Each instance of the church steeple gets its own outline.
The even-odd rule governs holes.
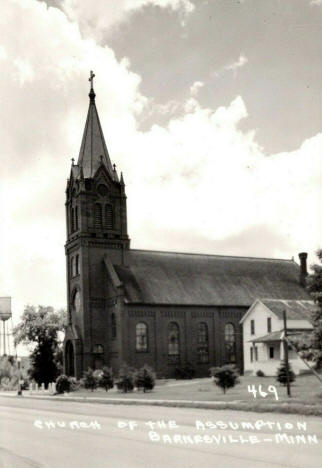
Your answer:
[[[95,102],[95,94],[93,85],[94,73],[91,71],[89,80],[91,84],[89,96],[90,99],[88,112],[84,131],[79,156],[78,161],[78,165],[82,170],[85,178],[92,178],[101,164],[103,163],[112,179],[113,180],[115,176],[114,173],[105,141],[99,118]]]

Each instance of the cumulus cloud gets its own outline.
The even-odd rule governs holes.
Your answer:
[[[70,22],[62,11],[31,0],[12,0],[7,2],[0,20],[0,58],[3,72],[0,92],[2,119],[0,130],[1,152],[1,175],[6,177],[0,187],[1,219],[0,228],[1,288],[0,295],[13,295],[17,314],[21,313],[23,304],[29,302],[62,306],[65,302],[65,262],[63,245],[65,240],[64,190],[72,156],[77,158],[88,105],[88,71],[92,68],[96,72],[95,86],[98,108],[111,158],[124,173],[128,200],[129,231],[133,246],[177,250],[192,250],[223,249],[226,254],[231,245],[233,254],[259,255],[260,245],[265,256],[290,257],[300,250],[312,251],[318,247],[322,225],[320,216],[322,133],[307,139],[296,151],[267,156],[257,143],[255,131],[243,132],[239,124],[248,117],[247,104],[240,95],[227,105],[214,109],[203,108],[195,94],[185,102],[180,116],[173,116],[165,126],[154,125],[146,132],[138,131],[137,120],[145,111],[148,100],[140,91],[140,76],[132,72],[128,61],[117,61],[112,50],[82,37],[76,25]],[[19,35],[13,26],[19,23]],[[247,232],[253,241],[245,241]]]
[[[189,0],[119,0],[111,2],[106,2],[106,0],[96,0],[93,8],[93,0],[62,0],[61,7],[71,20],[75,22],[79,25],[82,32],[87,36],[95,37],[98,41],[104,37],[105,32],[112,26],[128,19],[132,13],[141,9],[146,6],[157,6],[161,8],[166,8],[179,13],[181,20],[181,24],[184,25],[187,16],[194,11],[195,7],[193,3]]]
[[[195,81],[191,87],[190,88],[190,92],[192,96],[196,96],[199,92],[202,87],[204,86],[204,82],[199,81]]]
[[[311,0],[310,3],[312,5],[322,5],[322,0]]]
[[[221,75],[226,71],[231,71],[235,73],[233,74],[236,74],[238,69],[242,68],[244,66],[248,63],[248,59],[245,55],[241,54],[240,55],[238,59],[238,60],[223,66],[220,70],[212,72],[212,76],[213,76],[217,77]]]

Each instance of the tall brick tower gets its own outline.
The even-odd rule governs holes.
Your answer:
[[[79,379],[84,369],[93,368],[109,363],[109,339],[110,335],[108,313],[109,302],[111,283],[108,272],[110,265],[126,265],[130,241],[127,232],[126,196],[123,176],[118,177],[115,165],[112,166],[100,122],[95,102],[95,95],[93,85],[94,75],[92,71],[89,80],[91,84],[89,96],[89,107],[77,165],[73,160],[66,190],[66,204],[67,240],[65,247],[67,271],[68,322],[64,345],[64,362],[65,372],[69,375],[74,375]]]

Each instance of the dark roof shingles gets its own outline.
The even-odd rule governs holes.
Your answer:
[[[225,305],[250,306],[255,299],[261,297],[298,299],[309,300],[308,293],[299,285],[299,266],[291,260],[282,260],[239,257],[147,251],[141,250],[129,250],[129,266],[114,266],[125,288],[126,300],[131,303],[168,304],[179,305]]]

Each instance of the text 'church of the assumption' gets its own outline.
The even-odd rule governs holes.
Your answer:
[[[172,377],[175,370],[189,362],[199,376],[208,375],[209,367],[233,362],[243,372],[243,340],[240,320],[255,300],[262,298],[308,300],[308,295],[299,278],[306,272],[305,254],[301,255],[301,269],[293,260],[287,260],[151,251],[131,249],[127,226],[126,189],[122,173],[118,175],[115,166],[111,163],[97,111],[91,76],[90,102],[77,165],[73,162],[66,190],[67,241],[66,246],[68,310],[68,322],[64,344],[64,365],[66,374],[80,378],[87,367],[100,368],[107,364],[116,372],[124,362],[137,368],[147,364],[153,368],[159,377]]]

